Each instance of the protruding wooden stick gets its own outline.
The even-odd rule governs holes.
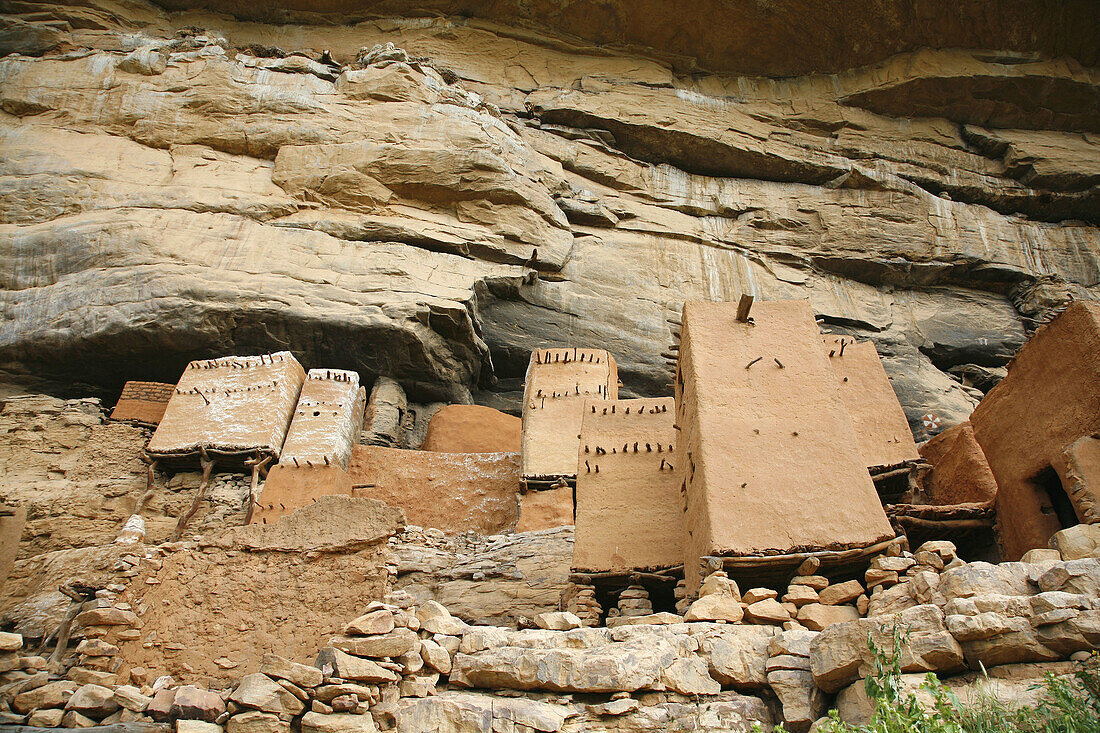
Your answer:
[[[747,294],[742,294],[739,300],[736,317],[736,321],[745,322],[748,320],[750,310],[754,300],[754,296]]]

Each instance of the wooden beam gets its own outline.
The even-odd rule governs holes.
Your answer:
[[[747,294],[742,294],[738,304],[736,319],[741,322],[746,322],[748,319],[750,310],[754,300],[754,296]]]

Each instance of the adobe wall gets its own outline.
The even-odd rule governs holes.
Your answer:
[[[894,536],[868,472],[854,426],[841,399],[835,374],[821,343],[821,336],[808,301],[765,301],[752,306],[752,323],[736,321],[737,304],[689,302],[684,305],[676,385],[677,424],[681,429],[676,452],[677,473],[687,500],[685,558],[685,579],[690,593],[698,586],[698,558],[709,555],[735,557],[866,547]]]
[[[352,495],[352,483],[348,470],[336,464],[326,466],[322,463],[307,464],[303,462],[296,466],[291,462],[277,464],[270,469],[250,518],[249,524],[274,524],[297,509],[311,504],[321,497],[336,495]]]
[[[1049,536],[1062,527],[1046,492],[1033,479],[1055,464],[1067,445],[1100,429],[1100,303],[1076,301],[1054,320],[1040,328],[1010,362],[1007,376],[986,395],[969,419],[998,484],[997,506],[999,533],[1005,560],[1015,560],[1031,548],[1046,547]]]
[[[147,447],[148,454],[159,457],[195,454],[202,449],[235,453],[257,452],[279,456],[305,376],[304,370],[289,351],[269,355],[224,358],[191,362],[181,376],[162,419]]]
[[[438,410],[431,418],[421,450],[441,452],[468,453],[520,452],[522,447],[522,419],[489,407],[478,405],[447,405]]]
[[[869,469],[896,465],[919,459],[919,454],[904,412],[890,382],[874,344],[870,342],[856,342],[852,337],[829,336],[824,337],[825,350],[836,377],[841,399],[853,422],[865,464]]]
[[[453,532],[475,531],[487,535],[510,531],[516,524],[518,517],[517,495],[520,479],[520,456],[514,453],[446,453],[357,445],[354,450],[349,470],[353,496],[377,499],[404,510],[410,524]]]
[[[570,526],[574,525],[574,512],[573,487],[566,486],[561,488],[526,492],[519,496],[519,518],[514,532],[523,532],[536,531],[555,527]]]
[[[983,452],[974,435],[973,426],[967,421],[943,431],[920,447],[919,453],[933,468],[924,478],[924,491],[929,502],[934,505],[948,505],[966,503],[986,503],[994,501],[997,493],[996,481]]]
[[[583,402],[588,397],[617,399],[618,381],[616,362],[609,352],[597,349],[549,348],[533,350],[526,375],[522,423],[522,471],[524,479],[543,479],[559,477],[573,478],[577,471],[577,449],[581,424]]]
[[[237,527],[221,534],[212,533],[201,547],[170,546],[156,564],[142,563],[120,599],[140,612],[142,637],[134,640],[121,640],[113,627],[104,640],[119,646],[125,663],[120,672],[124,680],[126,671],[136,665],[146,669],[150,681],[166,673],[179,682],[205,684],[217,688],[220,682],[257,671],[264,653],[275,653],[300,663],[312,664],[318,648],[374,600],[382,600],[388,588],[386,540],[404,524],[399,510],[345,497],[329,497],[276,525]]]
[[[671,397],[621,400],[585,400],[583,409],[576,493],[576,522],[573,566],[575,570],[596,572],[663,569],[683,564],[683,502],[674,468],[675,402]]]
[[[280,462],[285,463],[319,463],[346,468],[349,464],[353,445],[357,444],[365,410],[366,392],[359,384],[359,375],[353,371],[326,369],[314,369],[309,371],[303,385],[283,447]]]
[[[175,385],[155,382],[127,381],[124,386],[120,397],[111,414],[112,420],[128,421],[150,425],[158,425],[175,390]]]
[[[1065,449],[1055,467],[1068,494],[1074,502],[1083,523],[1100,523],[1100,433],[1078,439]]]

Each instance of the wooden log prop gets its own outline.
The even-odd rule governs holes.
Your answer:
[[[216,461],[209,457],[204,449],[200,454],[200,464],[202,468],[202,479],[191,507],[180,517],[173,535],[173,540],[180,540],[188,524],[198,510],[206,496],[210,481],[210,477]]]

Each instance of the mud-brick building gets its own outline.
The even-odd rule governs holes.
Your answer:
[[[348,469],[363,421],[366,397],[365,389],[360,386],[358,372],[332,369],[311,369],[305,379],[283,444],[279,463],[269,471],[263,490],[249,516],[252,523],[272,523],[321,496],[337,493],[351,493]]]
[[[838,380],[808,301],[757,302],[749,319],[737,320],[737,304],[689,302],[684,305],[675,391],[678,433],[674,463],[686,502],[685,577],[688,592],[693,594],[700,581],[700,558],[717,557],[734,576],[764,582],[791,575],[808,551],[818,555],[826,572],[855,571],[863,558],[877,551],[894,536],[868,471],[862,444],[836,384]]]
[[[261,356],[238,356],[190,362],[178,382],[157,428],[145,451],[155,459],[191,458],[202,453],[228,460],[260,456],[279,457],[305,377],[305,371],[291,353],[285,351]]]
[[[858,342],[853,337],[829,335],[823,338],[829,363],[836,376],[836,385],[845,408],[853,423],[861,454],[881,497],[886,500],[895,499],[909,489],[910,468],[921,459],[904,412],[891,385],[874,344],[870,342]]]
[[[996,501],[998,532],[1005,560],[1016,560],[1029,549],[1046,546],[1050,535],[1071,525],[1100,522],[1100,345],[1100,303],[1076,301],[1052,321],[1039,329],[1010,362],[1007,377],[991,390],[969,419],[998,485]]]
[[[586,400],[584,404],[576,485],[576,508],[573,570],[600,574],[612,574],[635,570],[657,571],[678,568],[683,562],[683,503],[673,461],[676,432],[674,427],[675,405],[672,397],[617,400]]]
[[[526,489],[540,489],[574,483],[577,470],[577,453],[584,401],[588,398],[616,399],[618,395],[618,376],[616,362],[609,352],[597,349],[569,348],[547,348],[533,350],[526,375],[522,416],[522,477]]]
[[[130,422],[141,425],[158,425],[175,390],[175,384],[141,381],[127,381],[111,414],[111,419]]]

